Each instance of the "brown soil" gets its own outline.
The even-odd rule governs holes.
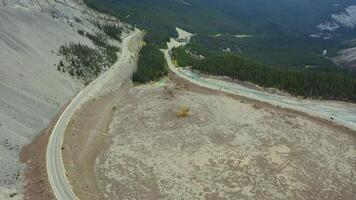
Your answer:
[[[80,199],[91,200],[104,199],[103,195],[98,187],[94,171],[95,160],[104,148],[107,141],[107,132],[112,119],[112,114],[115,109],[115,104],[118,99],[122,97],[129,86],[125,86],[119,90],[99,98],[91,99],[78,110],[67,128],[63,146],[63,154],[64,164],[67,171],[67,175],[76,194]]]

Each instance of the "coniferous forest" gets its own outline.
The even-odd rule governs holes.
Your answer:
[[[146,44],[141,50],[138,62],[138,67],[136,71],[133,75],[132,80],[135,82],[141,83],[145,83],[151,81],[155,81],[159,80],[163,76],[167,75],[168,71],[167,72],[166,62],[162,53],[155,45],[150,44]]]
[[[144,82],[155,80],[167,73],[159,48],[163,48],[170,37],[176,37],[174,27],[179,27],[196,34],[186,48],[174,50],[173,55],[179,66],[191,66],[195,69],[212,75],[225,75],[237,79],[254,83],[264,87],[273,87],[287,92],[293,95],[306,97],[348,101],[356,102],[356,77],[355,72],[342,69],[334,64],[331,59],[340,49],[351,48],[354,35],[349,32],[342,32],[336,37],[328,39],[310,37],[317,24],[325,20],[326,7],[322,7],[330,4],[313,1],[309,4],[302,2],[296,2],[297,7],[290,8],[284,0],[274,0],[281,6],[291,11],[289,12],[277,12],[273,3],[260,2],[260,13],[247,1],[220,1],[216,3],[212,1],[190,1],[190,5],[182,4],[177,1],[146,1],[110,0],[86,0],[89,6],[118,16],[137,27],[147,31],[145,39],[147,46],[142,49],[139,61],[138,71],[134,75],[134,82]],[[272,10],[275,12],[264,12],[264,10]],[[302,9],[305,15],[299,15]],[[246,9],[254,12],[245,13]],[[327,55],[322,54],[327,49]],[[290,17],[296,15],[300,17]],[[338,11],[329,11],[333,13]],[[349,4],[345,2],[345,6]],[[242,35],[246,37],[238,37]]]
[[[356,73],[350,71],[339,69],[302,68],[292,67],[287,68],[272,66],[260,63],[239,54],[231,53],[225,53],[212,55],[202,59],[197,58],[188,47],[181,47],[173,49],[173,58],[178,66],[183,67],[192,66],[192,69],[200,71],[207,74],[221,76],[228,76],[232,78],[253,83],[263,87],[276,88],[280,90],[285,91],[295,96],[325,99],[356,102]]]
[[[235,54],[221,54],[193,62],[193,69],[209,74],[214,75],[228,76],[232,78],[253,83],[263,87],[277,88],[277,89],[285,91],[295,96],[318,98],[333,100],[349,101],[356,102],[356,78],[351,74],[349,75],[341,71],[339,72],[322,71],[309,68],[287,68],[273,67],[260,64]]]

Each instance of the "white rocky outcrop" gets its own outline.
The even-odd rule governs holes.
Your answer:
[[[318,25],[318,29],[322,31],[328,31],[333,32],[341,28],[345,28],[354,29],[356,26],[356,5],[351,5],[344,10],[346,11],[336,14],[332,14],[331,16],[331,20],[320,24]]]
[[[356,31],[356,5],[351,5],[346,8],[343,12],[336,14],[332,14],[329,21],[322,23],[317,26],[319,32],[311,35],[311,37],[315,37],[327,39],[335,37],[339,32],[337,31],[343,30],[352,31]],[[339,52],[339,55],[333,58],[332,59],[336,65],[346,68],[356,70],[356,48],[348,48],[350,49],[345,49]]]
[[[342,26],[354,29],[356,25],[356,5],[352,5],[354,6],[349,6],[349,7],[345,9],[345,12],[340,14],[336,14],[332,15],[332,18],[338,23]]]
[[[352,70],[356,70],[356,47],[352,47],[354,48],[343,49],[345,50],[340,51],[338,56],[334,57],[333,60],[336,64],[342,67],[352,69]]]

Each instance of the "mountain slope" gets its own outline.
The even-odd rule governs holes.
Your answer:
[[[90,4],[109,11],[121,11],[117,14],[125,17],[130,22],[140,25],[145,25],[150,26],[149,23],[153,23],[152,26],[160,24],[163,25],[179,26],[192,32],[238,32],[240,31],[253,33],[257,33],[261,31],[274,33],[275,32],[289,32],[310,33],[316,30],[318,25],[323,22],[329,20],[332,14],[342,12],[350,5],[356,5],[356,0],[343,1],[339,0],[273,0],[269,1],[261,0],[194,0],[138,0],[134,1],[128,0],[85,0]]]
[[[79,29],[90,33],[99,31],[93,22],[109,21],[117,19],[96,12],[81,5],[81,1],[63,0],[52,1],[40,0],[2,0],[0,4],[0,119],[0,160],[5,161],[0,163],[0,199],[8,199],[9,195],[19,193],[23,184],[21,175],[23,167],[19,162],[19,152],[24,145],[30,143],[35,136],[48,126],[51,119],[58,113],[60,108],[84,86],[83,82],[57,70],[57,66],[61,58],[57,53],[60,46],[72,42],[79,43],[94,47],[93,43],[87,38],[78,33]]]
[[[180,27],[190,32],[197,33],[196,40],[200,49],[205,50],[222,51],[222,49],[229,49],[234,52],[241,53],[262,63],[286,67],[303,67],[310,65],[324,67],[336,67],[329,57],[334,57],[339,50],[349,48],[350,40],[354,37],[356,29],[349,27],[341,28],[333,32],[322,30],[321,25],[332,21],[334,14],[342,15],[349,6],[356,5],[356,0],[343,1],[339,0],[273,0],[269,1],[259,0],[176,0],[85,0],[91,7],[119,16],[124,20],[141,28],[149,30],[149,34],[146,40],[152,43],[162,46],[175,34],[174,27]],[[248,35],[252,37],[234,37],[234,36]],[[326,50],[326,55],[322,54]]]

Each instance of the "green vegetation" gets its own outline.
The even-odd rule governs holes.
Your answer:
[[[351,32],[338,32],[335,39],[326,40],[317,38],[311,38],[310,34],[315,33],[317,25],[330,19],[331,14],[340,12],[347,6],[356,3],[356,0],[351,0],[347,2],[338,2],[338,6],[334,6],[334,0],[307,0],[303,1],[287,0],[239,0],[186,0],[182,1],[172,0],[84,0],[90,7],[114,15],[139,28],[147,30],[145,40],[147,44],[142,50],[140,54],[138,71],[134,74],[133,80],[137,82],[146,82],[157,79],[167,73],[162,55],[159,51],[171,37],[176,37],[175,26],[197,34],[186,47],[173,50],[173,57],[179,66],[192,65],[194,69],[216,75],[225,75],[245,81],[252,82],[264,87],[274,87],[298,96],[352,101],[356,101],[355,73],[339,70],[328,57],[332,57],[339,50],[348,46],[353,37]],[[251,35],[254,37],[235,37],[236,34],[244,34]],[[329,52],[326,56],[321,55],[325,49]],[[305,66],[317,66],[317,68],[305,68]],[[231,52],[231,54],[226,54],[222,52]]]
[[[79,34],[88,38],[92,41],[96,48],[92,48],[82,44],[78,43],[71,43],[61,46],[59,50],[59,54],[64,58],[59,63],[57,67],[58,71],[64,72],[81,79],[87,84],[96,78],[105,70],[109,68],[118,60],[117,53],[120,49],[119,48],[108,43],[108,37],[115,37],[120,38],[121,31],[116,27],[105,25],[101,27],[106,34],[98,33],[94,34],[88,33],[82,30],[78,30]]]
[[[64,45],[60,47],[59,52],[63,57],[64,61],[61,60],[57,68],[59,71],[68,73],[72,76],[77,76],[75,77],[82,78],[87,84],[94,79],[100,74],[102,69],[106,65],[107,68],[108,63],[105,63],[102,55],[98,49],[91,48],[85,45],[73,43],[68,44],[70,45]]]
[[[267,33],[285,33],[308,34],[314,31],[316,25],[329,19],[332,13],[337,13],[342,11],[345,7],[356,4],[356,0],[341,1],[333,0],[305,0],[301,1],[291,0],[209,0],[134,0],[84,0],[90,7],[113,14],[121,19],[125,20],[129,23],[148,30],[154,29],[161,30],[165,33],[172,33],[172,27],[177,26],[190,31],[202,34],[227,33],[235,34],[242,33],[248,34]],[[339,6],[333,6],[337,2]]]
[[[86,35],[84,34],[86,33],[82,30],[77,30],[78,33],[82,36]]]
[[[205,56],[209,56],[222,53],[226,49],[234,53],[239,53],[244,56],[246,56],[264,64],[282,67],[303,67],[307,65],[317,66],[329,68],[332,67],[336,67],[329,57],[334,56],[336,51],[339,49],[347,47],[341,42],[348,39],[346,38],[331,39],[327,41],[323,39],[299,37],[291,35],[254,35],[249,37],[239,38],[229,34],[225,34],[218,37],[214,36],[197,35],[193,37],[189,45],[188,46],[191,51]],[[329,50],[326,56],[322,55],[324,49]]]
[[[86,4],[90,7],[105,13],[108,13],[121,19],[136,27],[136,26],[142,29],[147,30],[147,33],[145,37],[145,41],[150,44],[157,46],[161,48],[165,46],[166,41],[168,41],[171,36],[176,34],[174,27],[166,22],[169,21],[169,17],[162,17],[163,12],[158,8],[162,8],[161,3],[165,6],[169,4],[168,2],[146,1],[131,1],[123,0],[125,1],[109,0],[102,1],[96,0],[85,0]],[[156,9],[152,9],[151,3],[155,4]]]
[[[104,33],[113,39],[118,40],[116,41],[121,41],[122,30],[118,27],[117,26],[117,25],[106,24],[101,26],[103,31],[104,31]]]
[[[138,67],[136,71],[133,75],[132,80],[135,82],[141,83],[145,83],[151,81],[155,81],[159,80],[163,76],[167,75],[168,71],[167,72],[166,62],[162,53],[155,45],[150,44],[146,44],[141,50],[138,62]]]
[[[175,48],[172,50],[172,54],[173,60],[177,62],[176,64],[181,67],[192,66],[194,61],[194,59],[192,53],[187,49],[183,47],[178,47],[180,48]]]
[[[85,36],[89,38],[95,45],[99,47],[105,56],[107,61],[108,61],[112,64],[113,64],[117,61],[118,57],[117,56],[117,52],[121,49],[117,47],[109,44],[107,41],[107,37],[103,34],[97,33],[95,34],[85,33]]]
[[[298,96],[327,99],[356,102],[356,80],[353,75],[348,75],[344,73],[334,71],[330,72],[310,69],[292,68],[286,68],[272,67],[260,64],[235,54],[223,54],[221,55],[212,56],[202,60],[196,60],[193,65],[193,69],[209,74],[216,75],[230,76],[234,79],[251,82],[263,87],[270,87],[279,89],[287,92],[293,95]]]
[[[167,24],[159,22],[150,22],[142,20],[139,20],[142,15],[141,11],[135,10],[135,15],[131,15],[131,13],[123,10],[130,9],[130,5],[132,2],[125,3],[123,7],[119,2],[112,2],[108,5],[107,2],[85,0],[86,4],[90,7],[105,13],[108,13],[121,19],[127,19],[129,16],[128,22],[136,26],[138,23],[132,23],[131,18],[143,23],[138,24],[139,27],[146,30],[146,34],[144,40],[146,44],[141,50],[138,62],[138,67],[132,78],[133,82],[144,83],[151,81],[156,81],[167,74],[167,69],[165,59],[159,49],[165,47],[166,40],[167,42],[173,33],[175,35],[175,29]],[[122,33],[118,32],[118,28],[110,25],[101,25],[97,23],[96,25],[110,37],[117,40],[116,36]],[[99,46],[105,46],[102,37],[99,35],[88,35],[86,36]],[[159,20],[159,13],[154,12],[154,16]],[[106,4],[104,7],[102,3]],[[141,5],[145,4],[139,3]]]
[[[335,52],[345,47],[344,41],[349,41],[354,35],[347,31],[337,34],[337,39],[327,40],[316,38],[309,38],[310,34],[317,32],[317,25],[330,19],[331,14],[340,12],[346,7],[356,3],[356,0],[342,1],[337,1],[338,6],[334,6],[336,0],[307,0],[303,1],[287,0],[218,0],[186,0],[182,1],[172,0],[84,0],[91,7],[112,14],[142,29],[148,30],[146,41],[151,44],[157,45],[162,48],[168,40],[176,34],[174,29],[176,26],[198,35],[193,39],[191,49],[202,55],[219,53],[228,48],[233,52],[241,53],[262,63],[275,66],[288,67],[303,67],[308,64],[323,67],[336,67],[330,60],[322,55],[324,48],[331,52],[326,56],[333,56]],[[235,38],[235,34],[246,34],[255,36],[248,38]],[[213,37],[209,35],[222,33],[222,37]]]
[[[94,45],[102,47],[105,47],[107,45],[106,36],[103,34],[98,33],[94,34],[89,33],[85,33],[85,36],[89,39],[94,43]]]

